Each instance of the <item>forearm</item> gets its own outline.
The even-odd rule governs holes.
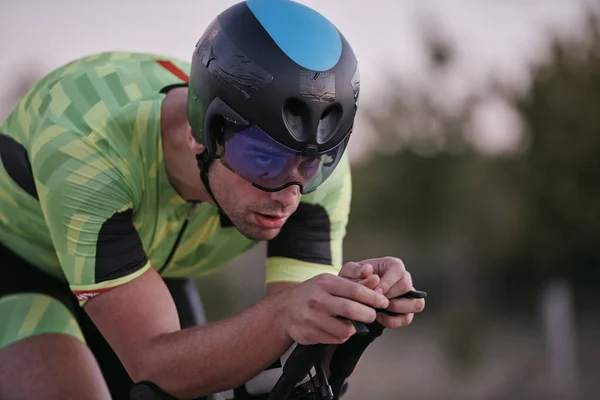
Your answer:
[[[186,398],[193,398],[234,388],[244,383],[262,371],[288,349],[293,343],[286,333],[283,325],[279,322],[281,314],[279,295],[274,295],[267,298],[234,317],[206,325],[178,331],[157,337],[148,344],[136,380],[150,380],[175,397]]]

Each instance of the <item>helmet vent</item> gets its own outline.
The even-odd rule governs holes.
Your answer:
[[[342,108],[338,105],[334,105],[326,109],[321,116],[317,129],[317,143],[322,144],[327,142],[330,138],[334,136],[339,127],[341,119],[342,113]]]
[[[283,108],[283,116],[286,127],[292,136],[297,140],[301,142],[305,141],[308,137],[307,123],[309,119],[310,111],[305,103],[295,98],[291,98],[286,101]]]

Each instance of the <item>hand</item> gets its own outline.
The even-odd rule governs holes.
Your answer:
[[[388,308],[389,300],[381,293],[374,290],[363,284],[349,280],[343,277],[330,274],[321,274],[281,293],[281,298],[283,309],[284,323],[288,334],[292,339],[300,344],[342,344],[356,332],[351,320],[367,323],[372,323],[376,318],[375,308]],[[344,317],[349,320],[341,319],[337,317]]]
[[[355,282],[365,285],[382,293],[390,300],[390,305],[385,308],[389,311],[400,314],[397,316],[391,316],[381,312],[377,313],[377,321],[388,328],[395,328],[409,325],[412,321],[415,313],[423,311],[425,304],[424,299],[396,298],[414,289],[411,275],[406,269],[402,261],[397,258],[389,257],[385,257],[361,261],[356,263],[347,263],[339,275]],[[373,274],[379,278],[372,278]]]

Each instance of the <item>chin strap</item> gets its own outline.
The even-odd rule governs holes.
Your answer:
[[[229,219],[226,214],[220,206],[214,195],[212,190],[210,186],[209,177],[209,168],[214,160],[214,159],[209,156],[206,150],[200,154],[197,154],[196,157],[200,173],[201,180],[210,196],[215,204],[220,214],[228,219]]]

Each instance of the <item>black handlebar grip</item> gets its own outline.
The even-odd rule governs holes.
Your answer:
[[[142,381],[134,384],[130,391],[130,400],[178,400],[165,392],[155,384],[149,381]]]
[[[325,350],[328,345],[324,344],[316,344],[312,345],[297,345],[297,346],[284,364],[282,374],[269,396],[269,400],[273,400],[286,399],[294,388],[296,384],[304,378],[315,364],[320,361],[323,356]]]
[[[372,342],[383,333],[384,326],[376,321],[366,326],[368,333],[361,335],[355,335],[348,339],[344,344],[340,345],[334,354],[330,363],[331,379],[334,380],[346,379],[351,374],[363,353]],[[425,298],[428,293],[416,290],[412,290],[395,298]],[[378,312],[382,312],[394,316],[399,314],[383,309],[377,309]]]

